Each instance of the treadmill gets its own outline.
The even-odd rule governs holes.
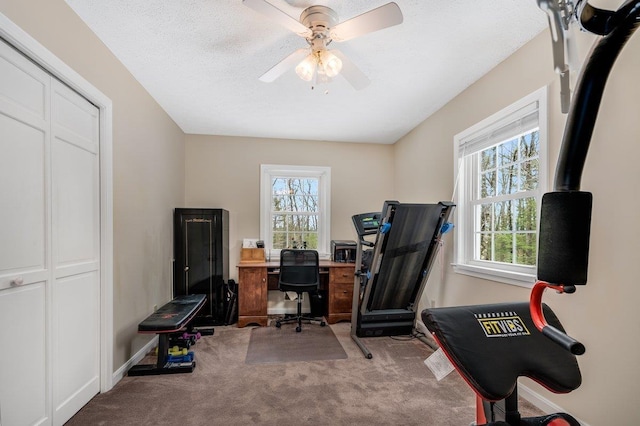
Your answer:
[[[441,202],[437,204],[411,204],[394,201],[385,201],[382,211],[354,215],[352,218],[358,238],[352,309],[351,336],[366,357],[371,360],[372,355],[360,338],[412,334],[414,330],[417,306],[425,287],[440,244],[441,235],[450,229],[451,225],[448,220],[455,206],[449,202]]]

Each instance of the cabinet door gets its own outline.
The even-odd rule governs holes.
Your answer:
[[[215,314],[212,303],[214,301],[212,295],[213,291],[214,269],[213,237],[214,223],[214,218],[210,215],[183,215],[184,229],[184,277],[186,294],[204,294],[208,296],[207,304],[199,314],[205,314],[212,317]]]
[[[245,267],[240,269],[239,278],[238,298],[239,302],[239,316],[267,316],[267,273],[266,268],[256,267]]]

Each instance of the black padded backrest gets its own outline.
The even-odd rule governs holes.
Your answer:
[[[581,385],[581,376],[576,357],[553,342],[539,332],[531,320],[528,303],[505,303],[497,304],[425,309],[422,313],[422,319],[427,327],[435,336],[441,347],[463,377],[482,398],[491,401],[503,400],[515,390],[518,376],[528,376],[555,393],[568,393]],[[562,325],[549,307],[544,305],[544,314],[549,324],[563,331]]]
[[[539,244],[537,266],[537,279],[551,283],[569,285],[585,285],[587,280],[590,229],[592,206],[592,194],[588,192],[573,191],[547,193],[543,195],[540,218]]]
[[[286,291],[309,291],[319,286],[319,259],[317,251],[313,250],[303,250],[283,249],[280,254],[280,262],[279,289]]]

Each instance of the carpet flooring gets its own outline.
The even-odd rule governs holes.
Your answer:
[[[474,394],[456,372],[438,382],[423,362],[433,351],[419,340],[398,340],[388,337],[363,339],[374,356],[369,361],[350,338],[350,323],[340,323],[329,326],[347,356],[341,359],[255,364],[245,363],[253,331],[251,327],[239,328],[233,326],[217,327],[213,336],[205,336],[192,348],[196,354],[197,364],[194,373],[143,377],[124,377],[111,391],[96,396],[68,422],[68,426],[103,425],[195,425],[271,425],[278,426],[319,425],[369,425],[468,426],[474,419]]]

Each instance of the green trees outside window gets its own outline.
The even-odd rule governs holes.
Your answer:
[[[537,252],[537,204],[535,196],[528,192],[538,190],[539,180],[539,131],[537,129],[478,152],[477,156],[479,177],[477,181],[479,185],[475,208],[475,215],[477,222],[476,231],[475,260],[482,260],[532,266],[536,264]]]
[[[318,249],[319,197],[319,180],[315,178],[304,178],[276,177],[272,179],[271,190],[272,245],[273,249],[300,248]]]

